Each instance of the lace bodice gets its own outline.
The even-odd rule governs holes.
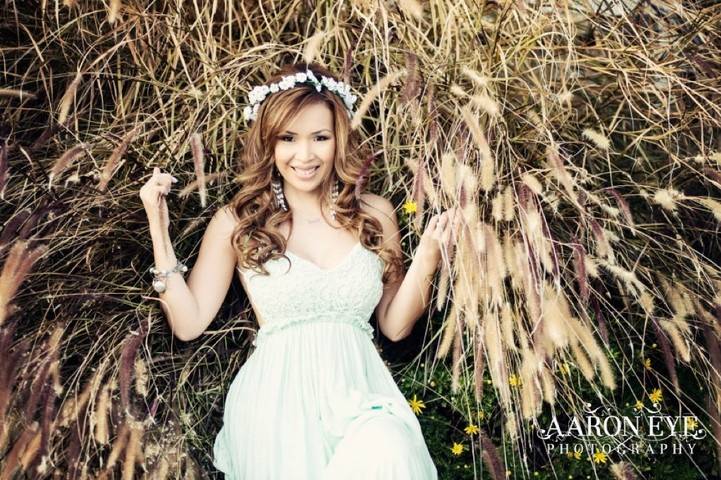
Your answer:
[[[270,275],[264,275],[257,272],[236,267],[244,279],[248,297],[265,322],[256,335],[255,346],[263,338],[279,330],[311,322],[339,322],[351,324],[365,331],[372,338],[373,330],[368,321],[383,293],[382,274],[384,264],[381,258],[358,242],[338,265],[329,269],[323,269],[313,263],[290,252],[285,252],[291,263],[283,257],[269,260],[264,264]]]

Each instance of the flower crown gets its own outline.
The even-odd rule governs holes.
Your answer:
[[[324,85],[330,91],[335,93],[344,101],[349,117],[353,115],[352,107],[358,97],[350,93],[350,86],[341,81],[337,81],[332,78],[322,76],[320,81],[316,78],[314,74],[310,69],[306,69],[305,73],[299,72],[293,75],[284,76],[281,81],[268,85],[262,85],[256,86],[249,92],[248,97],[249,105],[244,108],[243,112],[243,116],[246,122],[256,119],[257,112],[262,102],[266,99],[269,94],[278,92],[280,90],[287,90],[294,87],[300,83],[309,83],[313,84],[319,93]]]

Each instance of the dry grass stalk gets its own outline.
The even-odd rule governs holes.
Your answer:
[[[122,141],[118,144],[106,162],[101,173],[97,188],[101,192],[105,191],[109,182],[119,166],[123,164],[119,161],[126,151],[129,144],[137,135],[139,131],[139,127],[135,127],[123,137]]]
[[[34,422],[26,427],[10,449],[5,458],[3,467],[0,473],[0,480],[13,480],[15,473],[21,469],[21,459],[24,455],[36,433],[38,432],[39,428],[38,422]]]
[[[321,45],[327,33],[321,30],[315,33],[307,42],[304,48],[303,53],[303,61],[309,63],[315,62],[320,50]]]
[[[42,245],[29,250],[28,241],[22,240],[18,240],[12,247],[0,274],[0,327],[14,311],[14,308],[10,306],[10,302],[25,279],[27,274],[37,260],[48,248]]]
[[[495,164],[488,142],[485,135],[481,129],[477,118],[467,105],[461,108],[462,117],[470,132],[475,144],[479,151],[480,157],[481,172],[480,179],[480,188],[485,192],[491,191],[496,181]]]
[[[67,150],[57,159],[48,175],[48,188],[51,188],[54,183],[55,178],[60,175],[73,165],[73,163],[85,153],[86,145],[81,143]]]
[[[375,99],[391,85],[407,74],[406,69],[401,69],[390,73],[377,82],[366,94],[363,98],[351,121],[351,129],[354,130],[360,126],[362,119]]]
[[[57,123],[62,125],[66,121],[69,111],[72,102],[75,97],[75,94],[82,78],[82,73],[78,71],[75,77],[70,84],[66,90],[60,102],[58,117]]]
[[[456,303],[452,303],[448,314],[444,323],[443,335],[436,354],[436,358],[439,359],[445,358],[449,351],[453,343],[459,323],[458,318],[460,314],[459,309]]]
[[[110,3],[108,11],[108,24],[113,25],[119,17],[120,11],[122,7],[122,2],[119,0],[110,0]]]
[[[193,133],[190,138],[190,141],[193,159],[195,176],[197,180],[198,190],[200,197],[202,207],[205,208],[207,204],[207,196],[205,174],[204,156],[201,136],[197,133]]]
[[[423,5],[416,0],[399,0],[398,5],[405,13],[415,18],[416,20],[421,21],[423,20]]]
[[[36,95],[27,91],[20,89],[0,88],[0,97],[16,97],[21,100],[28,99],[32,99],[36,98]]]
[[[594,144],[601,150],[609,150],[611,145],[610,140],[605,136],[601,133],[593,129],[587,128],[582,131],[582,136],[589,140]]]

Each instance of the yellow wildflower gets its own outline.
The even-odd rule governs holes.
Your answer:
[[[417,205],[415,201],[408,201],[403,204],[404,213],[408,214],[415,213],[417,210]]]
[[[686,417],[685,420],[687,430],[694,430],[698,427],[698,423],[695,418],[696,417]]]
[[[454,442],[453,447],[452,445],[451,450],[453,454],[458,456],[459,455],[463,452],[464,448],[464,446],[465,445]]]
[[[647,357],[644,361],[644,367],[649,370],[651,370],[651,360],[648,358]]]
[[[521,385],[521,378],[515,374],[511,374],[509,378],[509,385],[513,387],[517,387]]]
[[[416,415],[422,413],[422,409],[426,407],[423,401],[424,400],[417,399],[417,397],[414,393],[413,399],[409,400],[409,405]]]
[[[644,408],[644,404],[642,401],[638,400],[637,402],[636,400],[635,407],[634,405],[635,410],[639,411],[643,409]]]
[[[562,374],[569,375],[570,373],[570,367],[568,363],[569,362],[563,362],[565,363],[559,365],[559,369]]]
[[[601,451],[595,451],[593,455],[593,459],[594,463],[606,463],[607,461],[607,455],[605,452]]]
[[[470,424],[463,430],[469,435],[473,435],[479,432],[479,428],[475,425],[474,424]]]
[[[662,399],[662,390],[659,388],[655,388],[648,396],[649,399],[654,403],[659,403]]]
[[[579,451],[575,451],[573,452],[573,456],[576,460],[580,460],[582,456],[581,452]]]
[[[483,420],[485,418],[485,414],[483,410],[479,410],[477,414],[477,416],[479,420]]]

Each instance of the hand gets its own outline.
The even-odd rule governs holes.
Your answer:
[[[448,258],[448,254],[455,245],[462,219],[462,214],[458,207],[445,211],[439,215],[434,215],[430,220],[420,240],[418,251],[424,256],[436,264],[441,257]]]
[[[163,229],[169,229],[169,217],[167,203],[165,197],[169,194],[172,183],[177,182],[177,179],[168,173],[161,173],[159,168],[155,167],[151,177],[141,188],[139,194],[144,206],[150,224],[155,223]]]

